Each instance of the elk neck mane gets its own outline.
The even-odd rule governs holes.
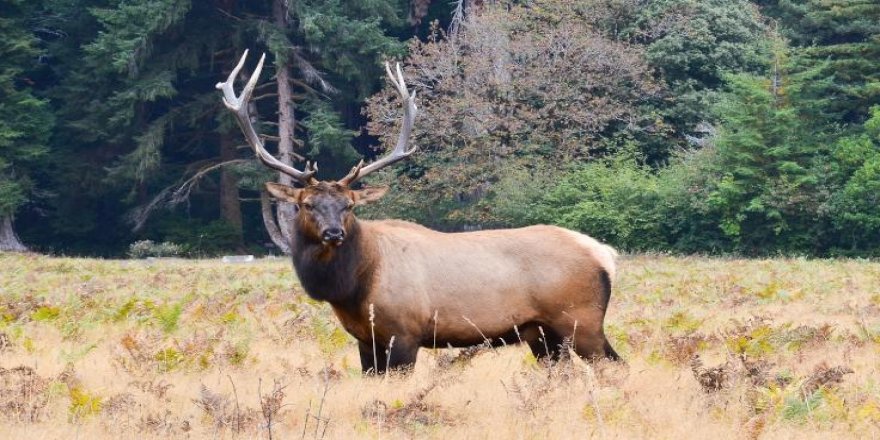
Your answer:
[[[325,301],[344,308],[356,308],[368,294],[376,268],[376,257],[363,233],[360,222],[355,219],[349,228],[344,245],[336,247],[327,247],[318,239],[308,235],[297,224],[293,238],[292,255],[294,267],[302,286],[310,297],[316,300]]]

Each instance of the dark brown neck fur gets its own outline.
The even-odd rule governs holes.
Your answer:
[[[317,238],[308,236],[298,224],[294,234],[292,250],[293,265],[303,287],[311,298],[328,302],[336,306],[348,309],[357,308],[368,294],[372,283],[376,258],[361,231],[361,227],[358,221],[354,220],[348,229],[345,242],[339,247],[326,246]]]

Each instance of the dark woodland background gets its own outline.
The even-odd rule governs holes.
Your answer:
[[[0,0],[0,248],[72,255],[213,255],[230,252],[277,253],[269,234],[279,223],[261,184],[279,177],[259,166],[213,86],[225,78],[245,49],[251,49],[248,73],[264,51],[269,60],[254,97],[261,130],[275,153],[300,167],[304,158],[319,161],[321,179],[339,178],[361,157],[375,158],[396,136],[399,107],[384,81],[383,61],[399,60],[421,108],[413,141],[422,148],[412,159],[369,180],[394,187],[385,200],[360,215],[411,219],[442,231],[552,223],[582,231],[625,250],[739,255],[880,256],[880,4],[874,0],[593,0],[477,1],[379,0]]]

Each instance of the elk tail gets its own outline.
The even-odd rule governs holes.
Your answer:
[[[612,280],[616,274],[616,260],[619,254],[613,247],[607,245],[603,245],[610,258],[610,266],[601,271],[600,276],[602,284],[603,308],[607,311],[610,300],[612,284]],[[614,361],[618,361],[621,359],[606,338],[603,346],[605,357]]]
[[[602,268],[604,269],[600,269],[599,274],[602,292],[601,291],[602,299],[602,308],[607,311],[608,305],[610,301],[612,283],[611,282],[611,277],[606,269]]]

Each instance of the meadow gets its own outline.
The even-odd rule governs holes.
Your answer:
[[[362,378],[355,342],[340,328],[329,306],[309,300],[299,287],[287,258],[234,265],[205,260],[110,260],[55,258],[29,254],[0,254],[0,438],[54,439],[147,438],[327,438],[492,438],[533,439],[556,438],[798,438],[879,438],[880,429],[880,263],[870,261],[786,259],[749,260],[639,255],[621,257],[606,326],[611,342],[626,362],[584,362],[579,359],[541,366],[525,346],[422,349],[414,373]]]

